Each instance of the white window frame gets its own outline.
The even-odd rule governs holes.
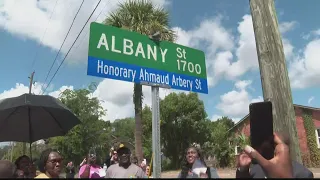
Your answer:
[[[320,130],[320,128],[318,128],[315,130],[316,140],[318,148],[320,148],[320,141],[319,143],[320,139],[320,133],[319,135],[318,130]]]

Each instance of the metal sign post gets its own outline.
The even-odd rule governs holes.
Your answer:
[[[152,163],[153,168],[153,172],[152,174],[154,178],[160,178],[161,176],[161,151],[160,132],[160,102],[159,91],[159,87],[168,89],[172,88],[168,85],[164,84],[158,84],[146,82],[142,82],[139,84],[144,85],[151,86],[152,98],[152,141],[153,161],[153,165]]]
[[[161,176],[161,158],[160,139],[160,114],[159,95],[159,86],[153,86],[151,87],[152,93],[152,149],[154,154],[153,169],[153,177],[156,178],[160,178]]]

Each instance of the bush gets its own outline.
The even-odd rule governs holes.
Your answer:
[[[170,159],[168,158],[167,158],[163,160],[162,163],[162,171],[164,171],[173,170],[173,166]]]
[[[302,156],[302,161],[304,166],[310,168],[308,167],[312,167],[312,165],[309,154],[307,154],[303,153]]]
[[[303,119],[304,125],[306,132],[307,140],[307,144],[309,148],[311,164],[312,167],[319,167],[320,165],[320,153],[318,149],[318,146],[316,141],[315,128],[312,117],[312,111],[306,110],[304,110],[303,115]],[[306,157],[306,163],[308,163],[308,159]]]

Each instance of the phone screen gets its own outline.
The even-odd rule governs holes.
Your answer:
[[[274,145],[273,126],[272,105],[272,103],[268,101],[266,102],[262,102],[254,103],[250,104],[249,108],[250,112],[250,136],[251,146],[259,152],[264,158],[268,159],[272,159],[274,156]]]

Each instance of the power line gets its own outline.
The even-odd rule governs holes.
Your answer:
[[[49,70],[45,79],[44,83],[46,82],[51,71],[54,65],[54,63],[55,63],[62,48],[70,32],[72,27],[79,12],[84,2],[84,0],[82,0],[82,2],[72,22],[70,27],[69,28],[69,29],[65,37],[63,42],[60,47],[59,51],[58,51],[54,60]],[[44,84],[43,84],[41,89],[42,89]]]
[[[78,48],[82,43],[89,31],[90,30],[86,31],[85,35],[83,37],[80,41],[76,48],[77,50]],[[100,12],[98,16],[97,16],[95,20],[96,22],[98,18],[99,18],[103,11],[106,7],[108,4],[109,3],[106,3],[102,10]]]
[[[56,0],[54,7],[51,13],[50,18],[48,22],[47,26],[43,35],[39,44],[38,45],[34,58],[32,63],[31,68],[32,69],[36,61],[38,54],[40,45],[41,45],[46,34],[48,27],[50,23],[56,7],[58,0]]]
[[[69,49],[67,53],[63,59],[61,63],[56,71],[49,82],[47,86],[43,92],[42,95],[43,95],[49,86],[53,79],[56,75],[60,68],[64,62],[66,58],[70,52],[75,43],[79,37],[81,33],[89,21],[95,11],[99,5],[101,1],[102,0],[99,0],[99,1],[96,6],[87,20],[85,24],[82,28],[75,40],[72,45]]]
[[[90,29],[86,31],[85,35],[83,35],[83,37],[79,42],[77,46],[75,48],[71,53],[71,57],[72,56],[83,42],[86,37],[86,36],[88,33]],[[108,3],[106,1],[106,3],[98,15],[94,21],[95,23],[97,20],[100,16],[106,7],[107,7]],[[63,67],[62,65],[62,69],[64,69],[65,65]]]

